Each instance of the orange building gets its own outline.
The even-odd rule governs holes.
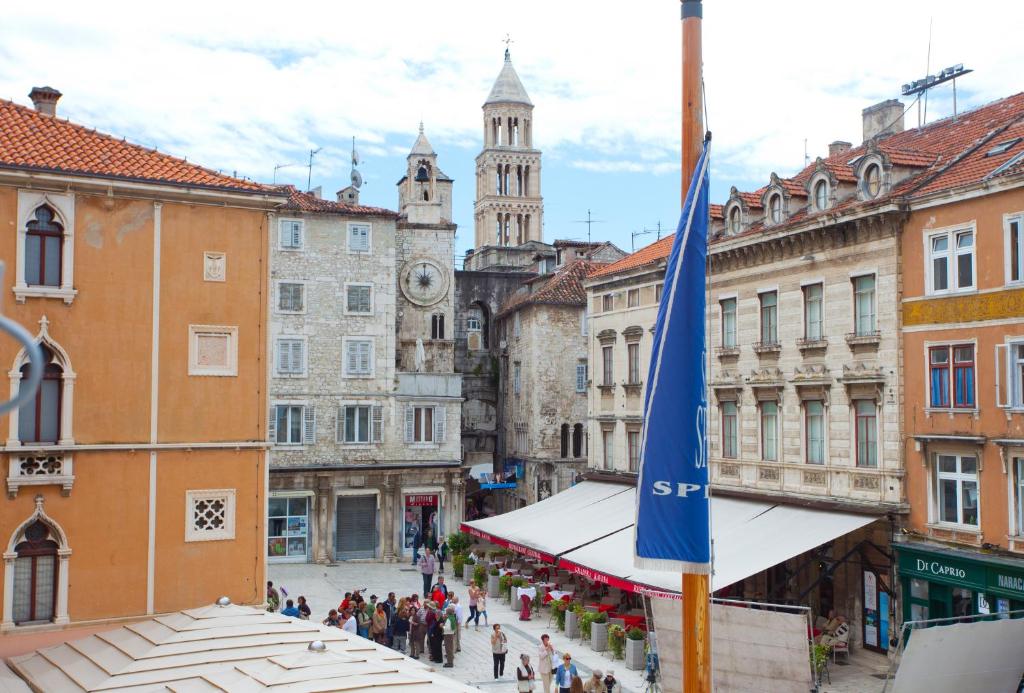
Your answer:
[[[1,420],[8,494],[0,504],[0,529],[4,542],[2,630],[8,635],[190,608],[228,594],[236,603],[259,604],[264,598],[266,431],[267,212],[284,200],[281,195],[253,182],[232,178],[66,121],[54,113],[59,92],[46,88],[31,91],[35,109],[0,100],[0,242],[0,258],[5,263],[3,312],[35,334],[49,363],[35,400]],[[10,338],[0,340],[0,361],[8,366],[11,394],[17,393],[27,368],[24,352]]]
[[[904,621],[999,612],[1024,609],[1024,94],[1018,94],[938,125],[949,149],[954,142],[962,153],[934,167],[934,173],[915,187],[901,241],[903,287],[902,312],[906,486],[910,508],[908,540],[897,544]]]

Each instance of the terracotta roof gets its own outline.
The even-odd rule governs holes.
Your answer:
[[[585,260],[576,260],[558,269],[551,275],[543,275],[525,282],[524,286],[531,288],[530,292],[519,290],[506,300],[499,312],[499,317],[526,306],[539,304],[552,305],[566,305],[585,306],[587,298],[582,282],[594,268],[604,267],[603,263],[596,263]],[[532,289],[532,285],[543,283],[540,288]]]
[[[398,213],[389,209],[326,200],[311,194],[299,191],[293,186],[278,186],[278,190],[288,194],[288,202],[280,209],[311,213],[343,214],[348,215],[398,217]]]
[[[42,114],[31,108],[0,99],[0,167],[93,176],[185,186],[248,192],[273,193],[274,188],[251,181],[231,177],[166,154],[110,136],[57,117]]]
[[[670,254],[675,234],[671,234],[613,263],[604,266],[590,272],[588,278],[604,276],[645,266],[666,258]]]

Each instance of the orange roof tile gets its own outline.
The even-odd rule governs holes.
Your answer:
[[[620,272],[645,266],[668,257],[671,251],[674,237],[673,233],[615,262],[594,270],[587,277],[593,278],[615,274]]]
[[[331,201],[323,199],[309,193],[301,192],[291,185],[278,186],[278,189],[288,194],[288,201],[282,208],[286,210],[313,213],[328,213],[367,216],[382,216],[398,218],[397,212],[383,208]]]
[[[107,135],[57,117],[42,114],[31,108],[0,99],[0,167],[92,176],[245,192],[274,193],[273,188],[255,182],[227,176],[175,157]]]
[[[596,263],[585,260],[576,260],[556,270],[552,275],[538,277],[527,281],[523,285],[530,285],[543,282],[541,287],[530,292],[517,292],[508,298],[498,313],[500,317],[524,306],[537,304],[586,306],[586,291],[581,283],[593,269],[603,267],[604,263]]]

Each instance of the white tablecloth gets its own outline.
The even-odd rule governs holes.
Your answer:
[[[549,592],[553,600],[558,600],[565,596],[573,597],[574,592],[570,591],[565,591],[553,590]]]
[[[531,601],[536,599],[536,588],[532,587],[521,587],[517,589],[517,599],[521,599],[523,595],[528,596],[531,600]]]

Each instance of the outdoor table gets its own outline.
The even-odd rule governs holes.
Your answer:
[[[546,604],[554,600],[571,601],[574,593],[570,591],[551,590],[543,597],[543,602]]]
[[[521,587],[517,589],[517,599],[521,599],[523,595],[527,596],[532,600],[536,599],[536,589],[533,587]]]
[[[599,613],[604,613],[611,612],[615,610],[615,605],[605,604],[589,604],[588,607],[596,608]]]
[[[503,576],[506,575],[513,575],[518,574],[518,570],[510,568],[499,568],[499,575]]]
[[[646,630],[646,618],[642,616],[638,616],[620,615],[622,614],[615,616],[624,620],[625,629],[628,630],[634,627],[639,627]]]

